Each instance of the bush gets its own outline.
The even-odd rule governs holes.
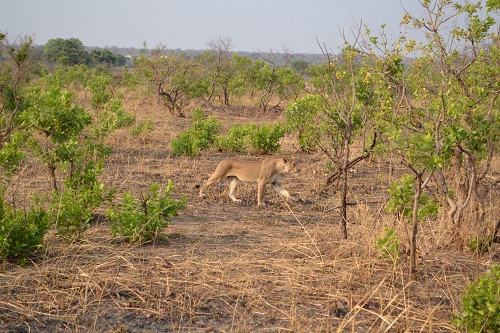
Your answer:
[[[148,197],[142,197],[140,201],[128,192],[124,194],[122,203],[118,206],[113,206],[108,209],[106,216],[111,220],[111,230],[114,236],[120,235],[125,237],[130,243],[143,243],[156,238],[161,233],[164,228],[168,227],[171,218],[178,215],[178,210],[185,209],[185,199],[176,200],[171,197],[171,193],[174,189],[173,183],[169,180],[167,187],[163,190],[156,184],[151,185]]]
[[[231,152],[242,152],[246,150],[250,145],[250,135],[256,126],[254,125],[234,125],[228,132],[226,136],[221,136],[217,138],[217,145],[219,149],[224,151]]]
[[[212,144],[214,143],[217,136],[220,132],[221,123],[213,118],[207,118],[196,122],[193,127],[194,139],[194,147],[199,151],[209,149]]]
[[[285,127],[280,124],[282,123],[278,123],[274,125],[264,124],[259,127],[253,127],[250,136],[250,140],[252,147],[256,149],[258,153],[264,154],[269,153],[275,153],[280,149],[281,145],[279,141],[284,135],[286,131]]]
[[[108,191],[102,183],[96,178],[101,175],[102,164],[89,161],[87,164],[78,166],[71,177],[67,178],[65,182],[65,189],[60,192],[54,192],[52,200],[52,220],[54,221],[58,235],[68,239],[79,238],[83,232],[87,230],[93,217],[93,211],[105,201],[111,201],[115,193],[114,189]]]
[[[58,235],[64,238],[71,239],[80,237],[82,233],[86,231],[90,225],[88,224],[92,219],[92,210],[88,208],[85,202],[85,197],[91,195],[90,191],[80,192],[73,189],[66,189],[66,190],[59,192],[54,191],[52,201],[53,214],[51,219],[54,222]]]
[[[123,102],[119,99],[111,99],[106,104],[102,105],[103,109],[98,111],[93,123],[89,126],[89,137],[94,141],[101,141],[113,131],[120,128],[128,127],[136,121],[136,117],[123,110]]]
[[[192,130],[187,130],[179,135],[179,136],[171,141],[171,143],[173,150],[172,152],[174,156],[184,155],[189,156],[193,156],[201,150],[195,145],[196,138],[195,140],[195,135]]]
[[[471,239],[470,238],[469,244],[468,246],[470,250],[475,252],[479,254],[484,254],[489,252],[493,244],[494,240],[495,239],[493,235],[488,235],[480,237],[478,236]]]
[[[221,136],[217,138],[217,145],[219,149],[231,152],[241,152],[250,148],[261,154],[274,153],[278,151],[281,146],[279,141],[283,136],[286,130],[280,123],[274,125],[266,124],[259,126],[255,124],[245,125],[233,125],[226,136]]]
[[[463,311],[455,316],[454,321],[458,329],[466,327],[467,332],[500,332],[500,266],[495,264],[488,270],[487,270],[484,277],[479,278],[479,280],[470,284],[467,291],[462,300],[462,305]]]
[[[394,264],[397,264],[398,260],[399,246],[399,240],[397,234],[393,228],[384,228],[384,235],[377,237],[376,242],[376,248],[381,258],[385,259]]]
[[[308,95],[303,98],[297,100],[293,103],[289,104],[285,111],[286,123],[290,131],[297,133],[297,140],[301,150],[304,151],[310,151],[316,148],[322,134],[322,129],[318,122],[318,116],[325,107],[324,103],[319,95]]]
[[[152,132],[154,129],[154,124],[152,119],[147,120],[149,121],[144,121],[140,122],[133,127],[130,132],[132,136],[136,138],[140,136],[143,133]]]
[[[100,109],[105,107],[103,106],[111,100],[112,94],[110,90],[111,84],[111,77],[104,73],[100,73],[94,72],[94,73],[88,83],[87,89],[91,91],[90,102],[91,100],[90,106],[94,109]]]
[[[180,134],[178,138],[172,140],[173,155],[183,155],[192,156],[200,152],[200,151],[208,149],[215,141],[217,136],[220,132],[221,123],[213,118],[206,118],[200,108],[199,108],[194,112],[192,117],[194,121],[190,129],[187,130]]]
[[[22,146],[26,144],[27,139],[26,135],[20,132],[14,132],[11,136],[10,141],[2,143],[4,144],[0,146],[0,166],[4,171],[4,175],[8,177],[14,172],[25,157],[26,153],[21,150]]]
[[[44,236],[49,229],[48,214],[36,201],[30,210],[23,213],[17,212],[5,203],[3,194],[0,194],[0,258],[7,259],[18,259],[25,261],[27,257],[43,249],[44,241]]]
[[[136,117],[129,113],[124,111],[123,106],[122,100],[117,99],[113,99],[108,102],[105,106],[105,115],[107,119],[103,119],[109,123],[108,127],[112,130],[129,126],[136,121]]]
[[[411,175],[404,175],[401,180],[392,182],[391,187],[388,191],[390,195],[389,203],[386,208],[388,212],[396,214],[400,216],[411,218],[413,214],[413,204],[415,176]],[[437,215],[439,208],[439,206],[432,197],[428,196],[426,193],[422,193],[419,202],[420,208],[418,212],[418,220],[423,220],[427,217],[431,217]]]
[[[172,140],[173,154],[192,156],[203,150],[209,149],[212,145],[216,145],[219,149],[231,152],[241,152],[250,148],[261,154],[274,153],[278,151],[281,146],[279,142],[286,132],[286,128],[279,123],[273,125],[265,124],[259,126],[255,124],[245,125],[234,125],[228,132],[226,136],[217,136],[220,132],[221,123],[214,118],[207,118],[203,115],[202,111],[198,108],[193,115],[194,122],[191,128],[181,133],[176,139]]]

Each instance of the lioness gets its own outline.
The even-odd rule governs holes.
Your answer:
[[[230,182],[229,189],[229,197],[235,202],[242,202],[235,195],[235,191],[239,181],[248,182],[258,182],[258,205],[263,205],[264,189],[267,184],[272,184],[275,189],[288,200],[291,194],[281,186],[282,180],[282,174],[290,172],[299,172],[300,170],[295,163],[286,158],[267,158],[261,161],[250,161],[234,159],[226,159],[219,162],[213,174],[201,186],[199,195],[203,198],[205,188],[224,177],[228,178]]]

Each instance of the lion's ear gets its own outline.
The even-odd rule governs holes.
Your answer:
[[[284,163],[288,163],[289,161],[285,156],[283,159]]]

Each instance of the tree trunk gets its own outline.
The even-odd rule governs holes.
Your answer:
[[[348,239],[347,224],[347,174],[347,170],[343,170],[343,178],[341,194],[341,229],[344,239]]]
[[[52,183],[52,187],[57,193],[58,191],[56,175],[56,166],[54,165],[49,165],[49,170]]]
[[[342,179],[341,200],[341,229],[344,239],[348,239],[347,224],[347,198],[348,176],[349,161],[350,149],[350,135],[351,131],[350,120],[347,124],[346,133],[344,140],[344,161],[342,169],[342,175],[343,181]]]
[[[414,280],[416,278],[417,264],[416,258],[417,256],[416,252],[417,250],[417,241],[418,223],[418,219],[419,205],[422,192],[422,185],[421,178],[417,177],[414,196],[412,220],[412,230],[410,242],[410,278]]]
[[[224,101],[224,105],[229,106],[229,93],[227,87],[224,87],[223,91]]]
[[[494,239],[497,237],[497,234],[500,229],[500,218],[494,225],[492,233],[493,240]]]

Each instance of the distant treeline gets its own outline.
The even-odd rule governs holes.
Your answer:
[[[77,38],[64,39],[60,38],[51,39],[44,45],[39,45],[35,47],[42,52],[45,59],[49,62],[70,65],[84,64],[88,66],[104,65],[112,67],[119,67],[131,65],[131,59],[142,54],[147,55],[152,53],[153,49],[144,48],[140,49],[132,47],[118,47],[114,46],[106,47],[100,47],[86,46]],[[325,58],[323,54],[318,54],[296,53],[291,54],[283,53],[273,53],[273,58],[279,66],[290,61],[290,56],[296,61],[305,62],[309,64],[325,63]],[[253,60],[261,60],[269,57],[270,52],[258,52],[234,51],[236,55],[247,57]],[[172,51],[190,58],[194,58],[203,54],[206,50],[190,50],[173,49]]]

